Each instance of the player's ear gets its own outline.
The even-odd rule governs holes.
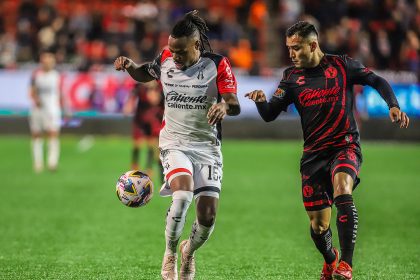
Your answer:
[[[195,46],[194,46],[196,50],[199,50],[200,48],[200,44],[201,46],[200,40],[196,40],[195,42]]]
[[[311,53],[312,51],[313,53],[316,49],[318,44],[316,41],[312,41],[310,44]]]

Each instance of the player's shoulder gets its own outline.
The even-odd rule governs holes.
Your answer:
[[[290,79],[292,75],[298,71],[298,70],[299,69],[294,66],[290,66],[285,69],[284,68],[283,74],[282,81],[286,81]]]
[[[346,54],[325,54],[325,58],[331,63],[336,63],[334,64],[341,63],[347,66],[356,63],[358,63],[359,62]]]
[[[163,64],[168,58],[172,57],[172,53],[170,52],[168,48],[164,48],[159,55],[160,64]]]
[[[214,53],[205,51],[201,55],[203,58],[207,58],[213,61],[216,65],[217,66],[223,61],[227,61],[228,63],[228,59],[227,57],[217,53]]]

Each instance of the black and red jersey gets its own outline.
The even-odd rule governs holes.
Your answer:
[[[282,111],[286,111],[288,106],[293,103],[301,117],[301,122],[304,138],[304,153],[311,153],[321,151],[328,148],[341,147],[351,144],[359,146],[359,133],[355,119],[353,115],[353,103],[356,101],[353,93],[353,84],[359,84],[364,85],[369,83],[368,77],[373,73],[359,62],[344,55],[341,56],[325,54],[319,65],[313,68],[301,68],[291,67],[286,69],[277,90],[269,102],[270,106],[278,115]]]
[[[153,100],[157,98],[155,97],[152,99],[149,92],[147,87],[140,84],[137,84],[132,93],[137,97],[137,103],[134,115],[133,121],[138,124],[145,124],[145,123],[159,127],[160,127],[162,121],[164,110],[163,99],[159,95],[159,100]],[[160,92],[160,86],[159,89]]]

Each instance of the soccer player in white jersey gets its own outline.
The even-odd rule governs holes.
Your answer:
[[[236,81],[227,58],[213,53],[205,33],[208,29],[204,20],[198,16],[195,10],[184,16],[173,28],[168,41],[169,49],[164,49],[153,62],[140,65],[125,57],[118,57],[114,63],[116,70],[127,70],[133,79],[140,82],[147,82],[155,79],[161,81],[165,99],[165,111],[159,139],[159,145],[166,183],[161,190],[161,195],[172,195],[172,203],[167,213],[165,234],[166,240],[166,248],[163,260],[161,273],[162,279],[178,279],[177,266],[177,247],[185,222],[187,211],[194,197],[195,199],[197,216],[189,238],[180,243],[180,279],[194,279],[195,273],[194,252],[203,245],[213,231],[222,179],[221,122],[226,115],[239,115],[240,107],[236,94],[237,88]]]
[[[59,72],[55,68],[55,57],[53,53],[45,51],[40,56],[40,68],[34,71],[31,79],[30,94],[32,103],[30,108],[29,121],[32,137],[33,166],[36,173],[40,172],[44,169],[43,150],[43,137],[45,132],[48,138],[48,152],[47,165],[49,170],[54,171],[57,169],[60,151],[59,142],[59,135],[61,119],[61,96],[60,85],[61,81]]]

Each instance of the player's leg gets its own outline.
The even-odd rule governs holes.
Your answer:
[[[48,138],[48,161],[47,159],[48,164],[48,168],[50,171],[54,171],[57,169],[60,152],[59,132],[57,129],[56,131],[52,130],[47,132]]]
[[[180,245],[181,257],[180,279],[194,279],[195,275],[195,261],[194,254],[209,238],[214,230],[216,215],[221,188],[222,170],[221,155],[216,155],[214,158],[214,162],[198,165],[196,167],[198,171],[194,174],[194,180],[195,184],[194,189],[194,196],[196,199],[196,219],[193,224],[190,236],[187,240],[182,241]]]
[[[134,170],[139,170],[139,166],[140,152],[143,142],[144,133],[142,132],[141,128],[139,128],[133,121],[132,130],[132,146],[131,165],[131,169]]]
[[[181,242],[180,247],[181,256],[180,279],[183,280],[190,280],[195,278],[195,262],[194,253],[208,240],[214,229],[216,215],[218,203],[218,198],[209,196],[199,196],[196,200],[196,210],[197,216],[192,228],[191,233],[188,239]]]
[[[302,196],[304,205],[310,220],[310,235],[317,249],[322,255],[324,259],[323,267],[320,278],[322,280],[327,280],[332,279],[332,273],[336,265],[338,258],[338,252],[332,245],[332,233],[330,227],[332,196],[332,188],[329,182],[329,175],[325,167],[327,165],[325,160],[319,160],[301,167],[302,179]]]
[[[352,193],[354,186],[354,182],[358,182],[357,174],[358,174],[361,161],[361,157],[359,153],[351,149],[348,149],[339,153],[331,165],[331,174],[334,194],[334,203],[337,209],[337,217],[336,224],[340,243],[341,255],[340,262],[333,274],[334,279],[352,279],[352,260],[356,241],[358,224],[358,213],[353,201]]]
[[[178,243],[184,227],[188,208],[189,208],[193,198],[193,188],[194,186],[192,177],[193,171],[192,165],[188,157],[180,151],[174,150],[167,150],[162,152],[162,157],[163,161],[166,165],[165,172],[166,179],[170,187],[172,194],[172,203],[167,212],[166,220],[165,235],[166,245],[161,274],[163,279],[177,279],[177,275],[176,262],[177,256],[176,252]]]
[[[43,142],[44,142],[43,138],[42,133],[34,133],[33,131],[32,136],[32,145],[33,165],[34,171],[37,173],[42,172],[44,167],[43,158]]]
[[[59,110],[55,111],[46,111],[43,116],[48,138],[48,157],[47,162],[49,170],[54,171],[57,169],[60,152],[60,146],[59,137],[61,122],[61,114]]]
[[[159,154],[158,141],[156,137],[153,137],[149,135],[147,138],[146,142],[147,150],[147,158],[146,167],[147,171],[151,174],[153,174],[153,170],[156,163],[160,163],[159,158]]]
[[[42,113],[39,108],[33,108],[30,113],[29,119],[29,123],[31,132],[32,155],[33,161],[33,167],[35,172],[38,173],[42,171],[44,167],[43,156],[43,134]]]
[[[332,273],[336,266],[339,257],[337,249],[333,248],[332,241],[332,233],[330,227],[331,212],[331,208],[328,207],[318,211],[306,211],[310,219],[310,231],[311,237],[315,245],[318,250],[322,255],[324,259],[324,263],[320,278],[322,280],[327,280],[332,279]]]

